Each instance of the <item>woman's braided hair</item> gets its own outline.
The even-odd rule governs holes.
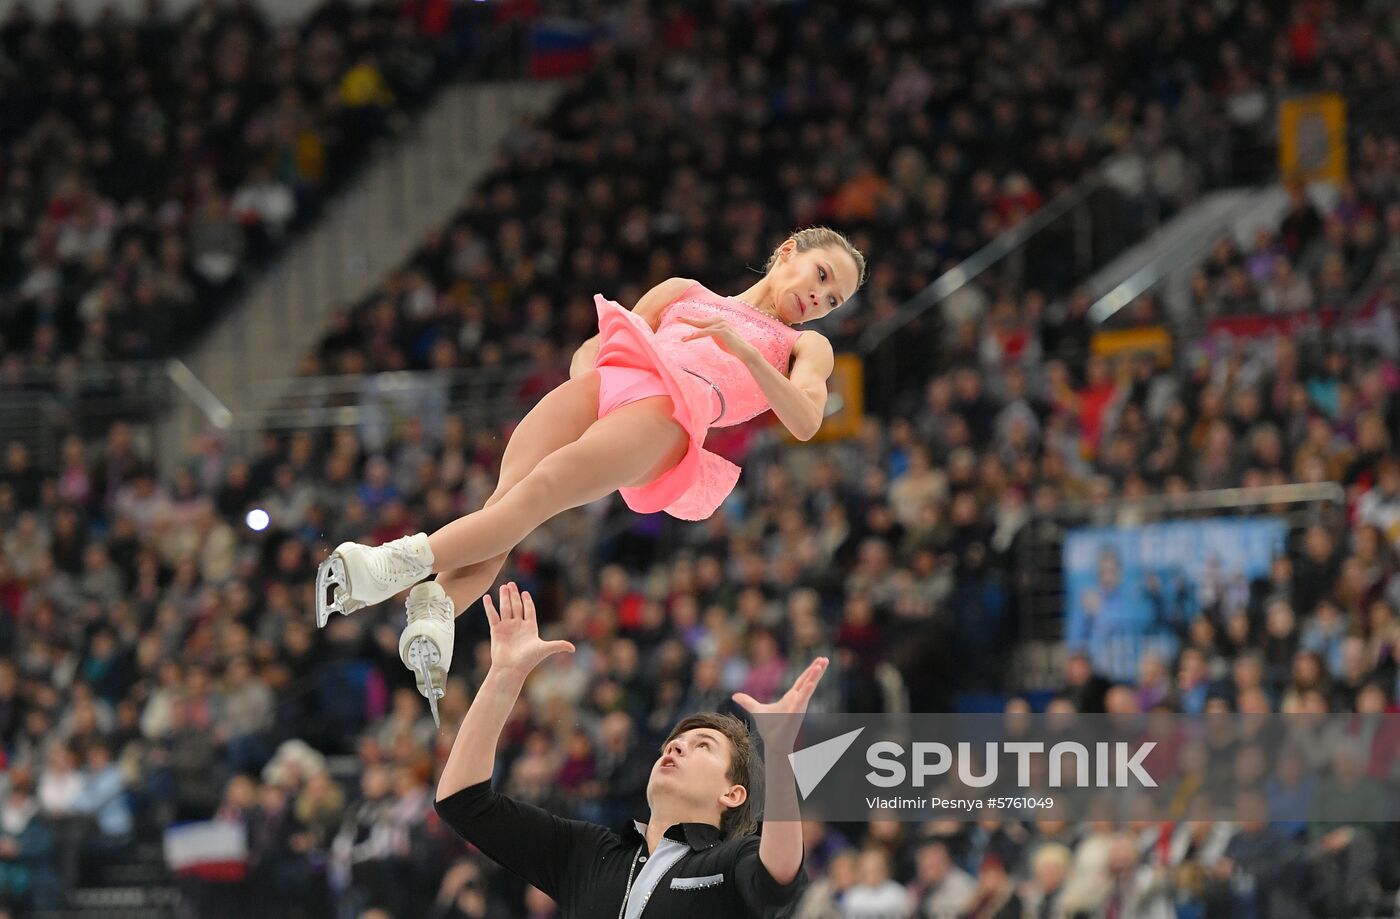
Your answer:
[[[863,285],[866,278],[866,261],[864,255],[841,233],[828,227],[820,226],[806,228],[793,233],[790,237],[796,240],[796,247],[799,252],[830,247],[842,249],[852,258],[858,270],[858,288]],[[765,272],[771,269],[777,258],[776,249],[765,266]]]

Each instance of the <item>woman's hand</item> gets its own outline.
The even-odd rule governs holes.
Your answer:
[[[491,665],[493,669],[518,672],[522,676],[528,674],[543,660],[556,653],[574,651],[575,647],[569,641],[542,641],[539,636],[535,607],[528,592],[522,593],[513,581],[499,588],[500,606],[499,612],[488,594],[482,598],[490,626],[491,640]]]
[[[575,379],[594,369],[600,342],[599,335],[595,335],[579,345],[571,359],[569,374],[571,379]]]
[[[704,337],[711,337],[720,348],[741,360],[745,360],[753,355],[757,354],[757,349],[743,338],[726,320],[721,318],[703,319],[680,317],[679,321],[694,326],[698,330],[685,336],[682,341],[689,341]]]

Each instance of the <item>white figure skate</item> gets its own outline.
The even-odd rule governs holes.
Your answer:
[[[455,637],[455,619],[452,601],[436,581],[428,581],[412,587],[407,602],[407,625],[400,638],[399,649],[402,662],[417,675],[420,692],[427,697],[434,722],[440,727],[438,701],[445,693],[445,681],[451,662]]]
[[[360,609],[380,603],[432,574],[434,559],[426,534],[421,533],[394,540],[377,547],[369,547],[354,543],[343,543],[318,567],[316,607],[318,627],[325,627],[333,611],[347,615]]]

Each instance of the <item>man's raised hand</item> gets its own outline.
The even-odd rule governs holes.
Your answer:
[[[812,696],[829,663],[829,658],[819,656],[808,666],[784,695],[773,703],[761,703],[747,693],[737,692],[732,695],[733,700],[753,715],[775,715],[792,716],[772,719],[755,718],[755,723],[767,749],[771,751],[791,751]]]
[[[556,653],[575,651],[572,642],[562,640],[544,641],[540,639],[534,603],[528,592],[522,593],[514,582],[509,582],[499,589],[499,611],[488,593],[482,598],[490,627],[491,639],[491,662],[494,669],[517,672],[522,676],[528,674],[544,659]]]
[[[829,659],[825,657],[817,657],[797,679],[789,690],[778,701],[771,703],[760,703],[750,695],[740,692],[734,693],[732,699],[752,714],[805,714],[814,691],[829,663]]]

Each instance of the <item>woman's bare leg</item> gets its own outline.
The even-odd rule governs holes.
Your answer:
[[[549,453],[498,501],[441,528],[428,539],[438,565],[456,568],[486,561],[508,552],[536,527],[562,511],[602,498],[622,487],[644,486],[675,466],[684,456],[690,442],[687,433],[672,416],[672,403],[668,396],[650,397],[625,406],[592,424],[580,438]]]
[[[554,388],[525,416],[512,434],[502,458],[498,484],[483,506],[491,507],[553,451],[578,439],[597,418],[599,373],[591,371]],[[436,580],[452,600],[455,613],[459,616],[491,587],[508,557],[508,550],[483,561],[439,573]]]

